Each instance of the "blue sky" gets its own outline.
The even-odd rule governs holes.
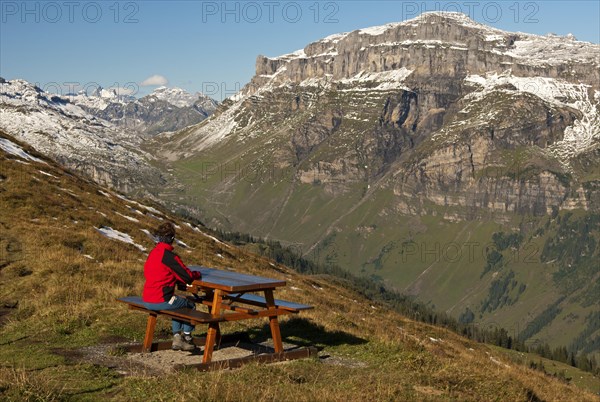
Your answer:
[[[190,91],[204,91],[218,100],[231,95],[253,77],[256,55],[275,56],[291,52],[330,34],[410,19],[424,11],[461,11],[477,21],[506,30],[543,34],[551,32],[561,35],[572,33],[580,40],[600,43],[600,7],[597,1],[416,1],[170,1],[0,1],[0,76],[8,79],[23,78],[51,91],[66,93],[68,86],[92,88],[96,85],[129,87],[138,97],[149,92],[156,86],[140,86],[150,76],[159,75],[149,83],[158,84],[166,80],[167,86],[178,86]]]

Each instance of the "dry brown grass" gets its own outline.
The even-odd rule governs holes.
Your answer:
[[[152,243],[139,229],[152,229],[157,220],[131,211],[130,207],[142,209],[117,197],[101,195],[94,184],[67,174],[58,166],[34,164],[24,165],[0,153],[0,229],[0,307],[16,305],[0,326],[0,399],[45,400],[78,399],[83,395],[91,399],[140,400],[296,400],[300,401],[395,400],[503,400],[594,401],[596,397],[541,373],[509,362],[487,346],[473,343],[449,331],[409,320],[363,298],[329,278],[301,276],[283,266],[275,267],[265,258],[216,242],[186,226],[173,216],[163,215],[181,224],[178,237],[191,246],[190,250],[178,249],[184,261],[286,279],[289,285],[277,296],[303,303],[315,305],[316,309],[302,314],[303,319],[282,319],[283,336],[321,346],[323,355],[331,355],[346,364],[336,365],[309,359],[285,364],[248,366],[237,371],[207,373],[187,372],[162,378],[139,376],[122,378],[109,369],[74,363],[56,355],[55,348],[72,349],[98,343],[109,337],[139,340],[145,328],[144,316],[130,312],[113,301],[118,297],[140,293],[143,282],[142,269],[145,254],[132,246],[102,237],[93,227],[108,226],[131,235],[137,243],[149,249]],[[265,323],[239,323],[222,328],[226,331],[245,329],[259,335],[266,332]],[[157,330],[168,333],[168,323],[164,319]],[[134,217],[140,221],[134,224],[117,213]],[[55,179],[39,173],[39,168],[59,178]]]

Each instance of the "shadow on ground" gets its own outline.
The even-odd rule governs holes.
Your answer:
[[[367,340],[342,331],[328,331],[321,325],[315,323],[307,319],[298,317],[294,317],[286,321],[280,322],[280,327],[283,341],[300,346],[314,346],[321,350],[326,347],[342,345],[358,345],[367,343]],[[247,331],[252,342],[260,343],[271,339],[271,333],[269,324],[267,323],[261,327],[255,328],[251,328]]]

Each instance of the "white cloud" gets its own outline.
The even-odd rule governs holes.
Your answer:
[[[168,84],[168,81],[164,76],[160,75],[152,75],[140,83],[141,86],[163,86]]]

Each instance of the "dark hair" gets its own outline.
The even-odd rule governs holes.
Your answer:
[[[171,222],[165,222],[160,224],[157,228],[155,232],[156,237],[158,242],[163,242],[169,244],[173,243],[175,236],[176,232],[174,224]]]

